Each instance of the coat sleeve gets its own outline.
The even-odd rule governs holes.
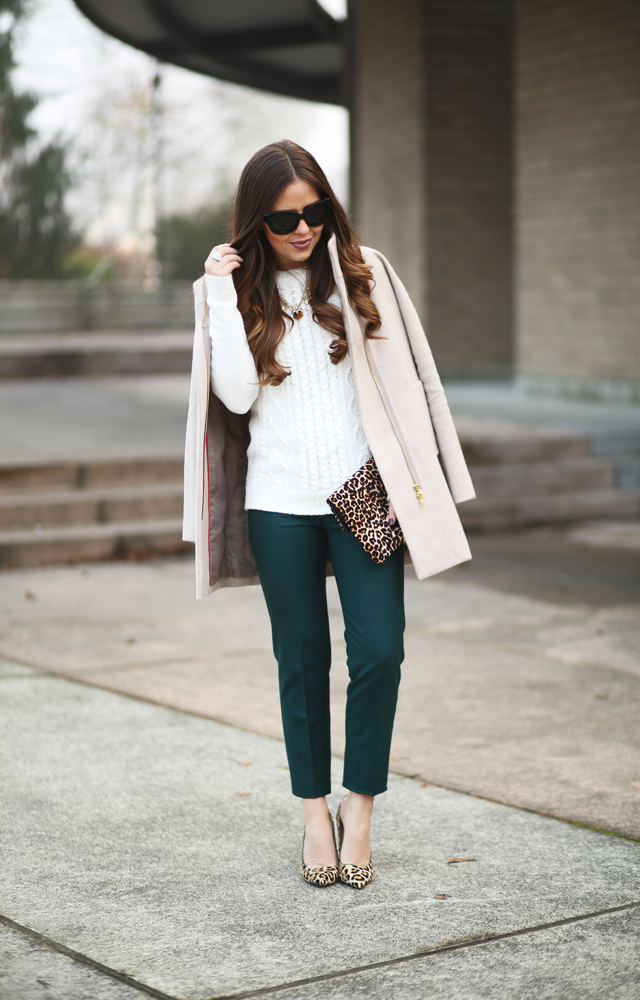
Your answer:
[[[211,339],[211,386],[215,394],[232,413],[242,414],[248,412],[259,393],[259,379],[254,360],[247,339],[243,321],[237,306],[237,298],[232,277],[218,277],[205,275],[205,284],[207,302],[209,309],[209,331]]]
[[[377,251],[372,252],[383,264],[393,288],[403,320],[419,376],[423,384],[443,466],[451,494],[456,504],[475,498],[475,493],[442,385],[425,333],[415,308],[404,286],[385,257]]]

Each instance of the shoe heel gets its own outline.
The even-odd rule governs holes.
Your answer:
[[[345,884],[354,888],[360,890],[370,883],[373,877],[373,869],[371,857],[366,865],[343,864],[341,860],[341,853],[344,836],[344,826],[340,814],[340,809],[344,800],[345,796],[338,807],[336,815],[336,823],[338,835],[338,872],[340,880]]]
[[[320,888],[332,885],[338,880],[339,875],[339,871],[338,867],[333,865],[325,866],[317,866],[313,867],[307,866],[304,860],[304,846],[306,834],[306,828],[304,828],[303,833],[301,863],[301,873],[304,879],[310,884]],[[335,843],[335,830],[333,826],[333,820],[331,820],[332,829]]]

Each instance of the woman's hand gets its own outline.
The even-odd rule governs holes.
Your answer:
[[[222,244],[214,247],[205,263],[205,273],[211,275],[221,277],[225,277],[231,274],[233,270],[241,265],[242,259],[231,244]],[[215,252],[221,255],[221,260],[218,260],[212,256]]]
[[[388,523],[391,525],[395,524],[396,520],[397,520],[397,516],[394,509],[392,504],[389,501],[388,519]]]

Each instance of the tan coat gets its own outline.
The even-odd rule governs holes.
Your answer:
[[[401,525],[417,577],[422,580],[472,557],[454,504],[473,498],[475,494],[433,358],[416,312],[404,287],[383,255],[374,250],[362,248],[366,263],[371,266],[375,284],[371,295],[381,315],[380,339],[365,342],[360,321],[348,301],[334,237],[327,244],[342,304],[362,426]],[[204,281],[194,284],[196,323],[185,457],[184,539],[196,542],[196,594],[198,599],[220,587],[259,583],[249,541],[244,498],[246,477],[249,416],[230,413],[210,389],[210,340],[205,312]],[[423,504],[417,497],[422,490]]]

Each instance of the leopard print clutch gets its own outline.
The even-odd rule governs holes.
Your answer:
[[[327,502],[344,530],[352,532],[376,564],[381,564],[404,543],[403,533],[397,520],[392,526],[388,524],[389,499],[373,456],[329,497]]]

